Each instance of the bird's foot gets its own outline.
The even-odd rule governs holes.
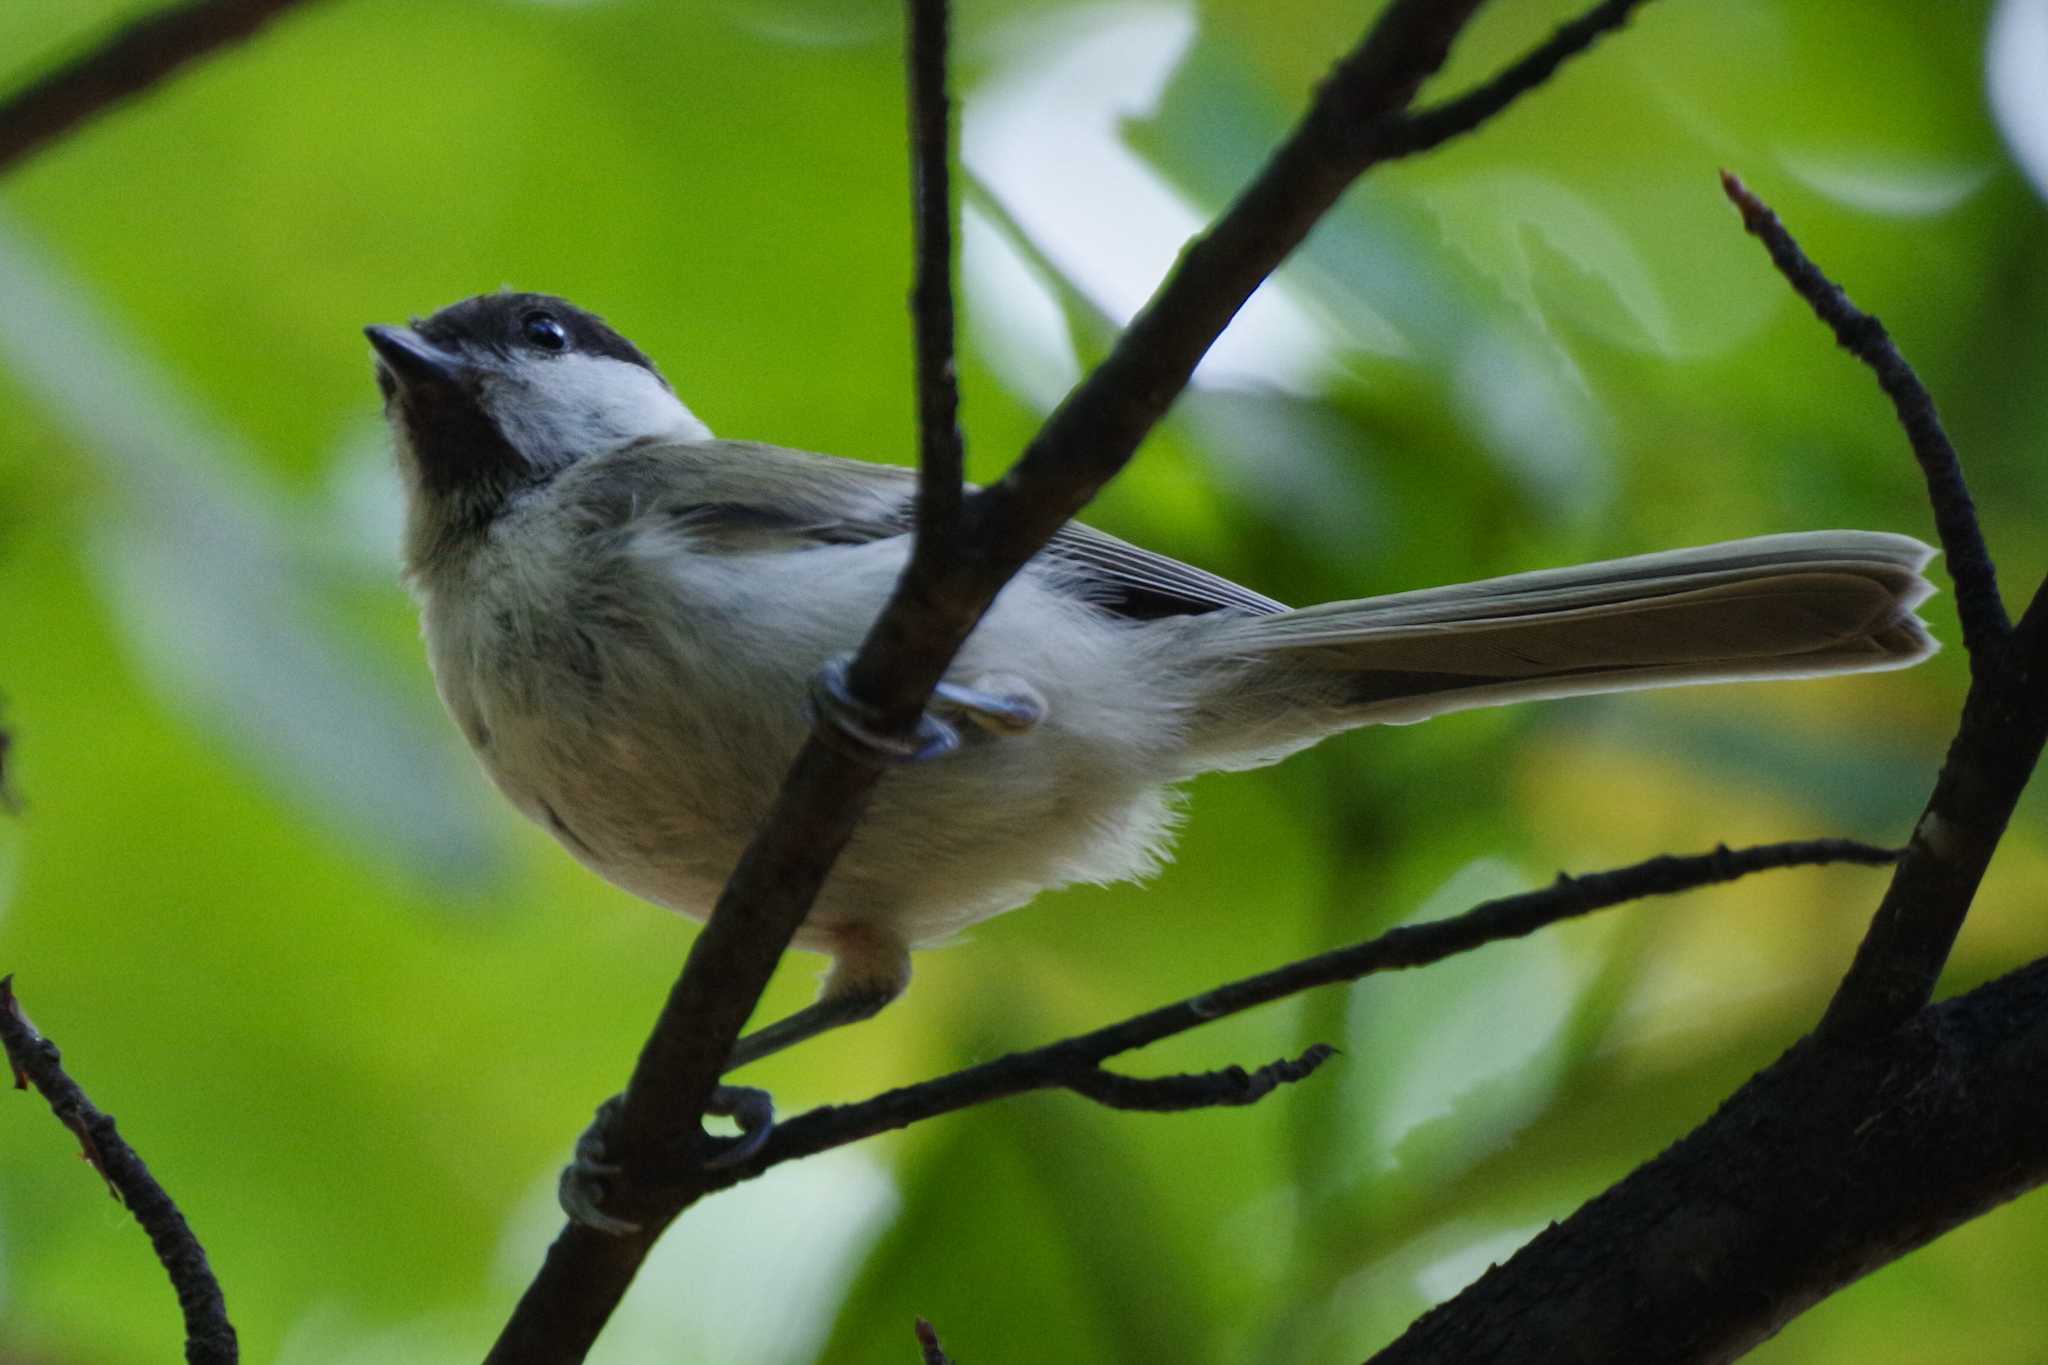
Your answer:
[[[606,1213],[602,1206],[611,1191],[611,1183],[624,1169],[608,1156],[623,1097],[615,1095],[599,1105],[592,1124],[578,1137],[571,1162],[562,1170],[558,1184],[558,1202],[570,1220],[612,1236],[626,1236],[640,1231],[640,1224]],[[734,1118],[742,1128],[738,1137],[712,1140],[720,1145],[702,1162],[706,1168],[721,1169],[743,1163],[757,1153],[774,1129],[773,1104],[768,1092],[750,1087],[722,1085],[715,1090],[705,1112]]]
[[[878,727],[876,709],[853,696],[846,682],[850,656],[842,655],[828,659],[813,679],[808,700],[815,716],[824,723],[818,731],[822,737],[845,753],[880,767],[930,761],[959,749],[962,741],[957,728],[927,713],[921,714],[914,732],[906,738],[884,734]]]

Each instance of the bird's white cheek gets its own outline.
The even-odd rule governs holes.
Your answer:
[[[571,458],[599,454],[644,441],[695,441],[709,438],[709,430],[654,375],[639,366],[607,358],[567,354],[533,364],[495,383],[486,393],[485,401],[504,438],[529,462],[542,468]]]

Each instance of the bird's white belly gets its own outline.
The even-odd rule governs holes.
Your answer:
[[[600,876],[637,895],[690,915],[704,916],[771,803],[809,726],[802,699],[810,678],[789,671],[790,659],[823,659],[854,644],[878,603],[878,584],[856,584],[858,601],[835,602],[832,582],[754,583],[755,590],[806,594],[812,605],[802,648],[749,649],[744,634],[709,643],[654,636],[644,647],[603,649],[578,679],[532,647],[531,629],[504,639],[489,629],[436,631],[436,669],[445,699],[493,780],[512,802]],[[959,677],[987,670],[1020,674],[1045,696],[1050,714],[1029,734],[992,734],[963,721],[960,753],[885,773],[857,835],[839,861],[798,941],[820,945],[849,926],[881,928],[903,943],[928,942],[1026,901],[1047,886],[1142,877],[1158,866],[1175,819],[1165,780],[1171,721],[1152,707],[1103,708],[1117,690],[1086,674],[1099,647],[1068,656],[1036,636],[1033,651],[1004,647],[1012,636],[1001,603],[962,655]]]

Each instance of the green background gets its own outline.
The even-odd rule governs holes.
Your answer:
[[[325,0],[65,140],[0,183],[0,674],[23,813],[0,824],[0,969],[181,1202],[214,1258],[251,1361],[476,1360],[554,1231],[553,1175],[594,1102],[617,1088],[695,928],[598,883],[491,794],[439,712],[395,566],[394,489],[361,330],[505,284],[569,294],[633,336],[719,433],[903,462],[913,446],[898,12],[885,4]],[[2042,210],[1986,106],[1987,4],[1891,0],[1667,0],[1475,138],[1369,177],[1283,273],[1275,332],[1237,343],[1088,519],[1303,603],[1778,530],[1854,525],[1932,535],[1912,461],[1880,395],[1793,299],[1720,197],[1715,168],[1738,170],[1899,339],[1940,398],[2016,597],[2041,576],[2048,295]],[[1166,1117],[1113,1114],[1060,1095],[1013,1100],[791,1168],[705,1204],[667,1239],[598,1352],[603,1360],[912,1361],[916,1313],[964,1360],[1352,1360],[1677,1136],[1814,1021],[1883,885],[1879,872],[1801,871],[1627,909],[1428,971],[1266,1008],[1136,1058],[1145,1071],[1260,1062],[1324,1039],[1345,1050],[1321,1075],[1252,1109]],[[883,1017],[760,1068],[785,1113],[929,1076],[1495,893],[1660,852],[1829,833],[1902,841],[1932,780],[1964,688],[1957,649],[1912,673],[1556,703],[1350,735],[1272,770],[1193,783],[1179,862],[1149,886],[1062,892],[920,957],[914,989]],[[1364,22],[1356,8],[1293,0],[1078,9],[981,1],[958,14],[969,164],[963,377],[973,471],[995,474],[1172,253],[1163,224],[1216,210]],[[36,1100],[0,1103],[0,1360],[146,1362],[175,1355],[176,1310],[146,1246]],[[1978,1221],[1809,1312],[1754,1359],[2036,1361],[2048,1332],[2048,1207],[2028,1199]],[[1944,988],[1965,986],[2039,953],[2040,803],[2027,803],[2002,851]],[[145,5],[32,0],[0,8],[0,77],[15,85]],[[1483,76],[1571,10],[1498,4],[1473,29],[1437,91]],[[820,963],[799,953],[778,974],[765,1013],[807,1001]],[[1946,596],[1927,615],[1953,647]]]

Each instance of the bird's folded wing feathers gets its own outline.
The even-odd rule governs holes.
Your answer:
[[[690,501],[642,509],[687,531],[698,548],[725,553],[752,553],[811,545],[861,544],[908,534],[914,528],[916,483],[914,471],[745,442],[724,441],[665,448],[669,458],[694,463]],[[1262,616],[1284,613],[1286,605],[1222,577],[1072,521],[1055,533],[1038,562],[1058,565],[1077,594],[1115,614],[1142,619],[1228,610]],[[762,478],[777,465],[788,471],[788,478]],[[773,488],[773,507],[763,495]]]

